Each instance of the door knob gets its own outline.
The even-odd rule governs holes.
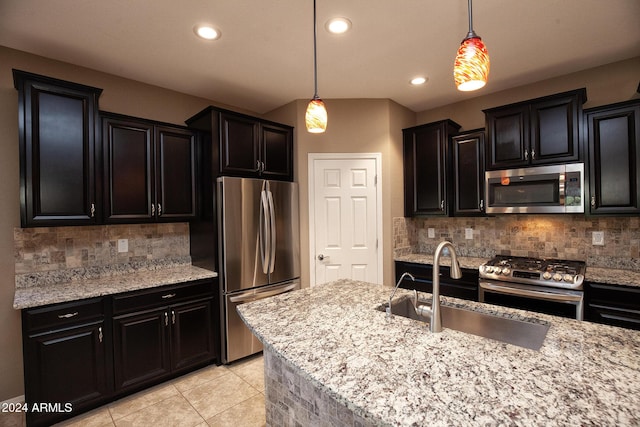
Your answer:
[[[322,254],[319,254],[317,257],[318,260],[323,261],[325,258],[326,257]]]

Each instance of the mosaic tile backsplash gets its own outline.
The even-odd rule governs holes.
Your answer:
[[[72,227],[14,228],[15,274],[50,272],[60,270],[110,267],[116,265],[137,265],[144,267],[173,260],[190,262],[189,223],[160,223],[156,224],[116,225]],[[128,239],[128,252],[118,252],[117,244],[119,239]]]
[[[640,217],[595,218],[582,215],[504,215],[495,217],[435,218],[410,218],[398,217],[394,218],[394,249],[396,257],[413,253],[434,253],[438,243],[443,240],[450,240],[457,247],[459,255],[473,257],[490,258],[497,254],[520,256],[544,257],[581,260],[586,261],[588,266],[612,268],[640,271]],[[592,231],[604,231],[604,246],[592,245]],[[473,232],[473,240],[465,239],[465,228],[471,228]],[[435,238],[428,238],[428,228],[434,228]]]

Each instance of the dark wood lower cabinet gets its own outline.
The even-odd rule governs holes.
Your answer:
[[[181,370],[187,369],[195,365],[209,362],[214,355],[212,315],[212,297],[196,302],[163,307],[158,309],[141,313],[137,312],[115,317],[113,321],[114,339],[114,369],[116,390],[123,390],[135,388],[145,384],[154,382]]]
[[[113,321],[114,337],[114,368],[115,386],[117,390],[131,388],[169,374],[170,370],[167,333],[164,319],[166,312],[162,310],[139,314],[135,313],[130,315],[116,317]]]
[[[176,371],[184,369],[211,359],[214,350],[212,318],[212,298],[192,303],[179,305],[172,308],[172,329],[171,342],[172,346],[171,359],[171,370]]]
[[[216,325],[214,280],[202,280],[103,297],[22,310],[25,381],[25,400],[28,407],[27,422],[28,426],[45,426],[69,418],[120,397],[194,369],[219,361],[219,346],[216,337]]]
[[[450,276],[450,268],[447,266],[440,266],[440,295],[449,296],[474,301],[478,301],[478,270],[474,269],[461,269],[463,274],[461,279],[452,279]],[[395,261],[396,282],[401,277],[403,273],[408,272],[414,276],[415,281],[405,278],[399,286],[406,289],[415,289],[421,292],[433,293],[433,265]]]
[[[640,330],[640,288],[616,285],[597,283],[585,283],[585,320],[633,329]]]
[[[110,360],[111,350],[109,328],[104,315],[104,302],[101,298],[69,304],[63,304],[23,311],[23,324],[24,336],[23,341],[25,380],[25,400],[28,406],[27,417],[28,425],[49,425],[64,418],[68,418],[99,404],[112,393],[113,385]]]

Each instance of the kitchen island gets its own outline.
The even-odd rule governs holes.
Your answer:
[[[267,421],[272,425],[391,425],[406,426],[441,425],[616,425],[640,425],[640,332],[451,298],[442,297],[442,303],[550,326],[542,347],[536,351],[444,328],[443,333],[429,334],[426,324],[395,315],[389,319],[378,309],[389,298],[390,288],[351,280],[334,282],[239,306],[240,315],[265,346],[265,372]],[[399,288],[395,298],[407,298],[411,293]]]

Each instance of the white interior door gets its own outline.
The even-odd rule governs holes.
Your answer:
[[[377,185],[381,160],[379,154],[318,154],[311,153],[309,157],[310,187],[310,255],[311,285],[347,278],[374,283],[382,283],[382,257],[381,196]]]

